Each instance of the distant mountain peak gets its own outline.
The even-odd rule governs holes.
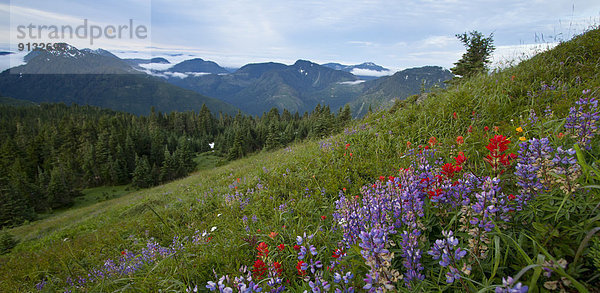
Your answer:
[[[221,74],[227,74],[230,72],[213,61],[208,61],[201,58],[196,58],[187,60],[181,62],[168,69],[169,72],[186,73],[198,73]]]
[[[345,65],[338,63],[330,63],[322,64],[322,66],[328,67],[332,69],[339,70],[352,73],[359,76],[364,75],[369,76],[369,74],[360,74],[363,73],[368,73],[368,71],[373,71],[377,73],[372,75],[377,76],[381,76],[381,73],[385,73],[390,72],[391,75],[390,70],[382,66],[376,64],[372,62],[365,62],[360,64],[354,65]],[[354,71],[359,68],[358,72]]]
[[[166,64],[170,64],[170,63],[167,59],[160,57],[156,57],[151,59],[150,58],[150,63],[155,63]]]
[[[160,57],[156,57],[149,59],[134,58],[126,59],[122,59],[127,62],[133,66],[139,67],[139,65],[144,64],[171,64],[167,59]]]
[[[307,60],[300,59],[296,61],[292,66],[297,67],[305,66],[306,67],[312,67],[319,64],[317,64]]]
[[[80,50],[73,46],[62,42],[57,49],[37,49],[30,52],[23,58],[26,64],[9,69],[14,73],[33,74],[114,74],[137,73],[130,65],[108,51],[101,49],[82,49]]]

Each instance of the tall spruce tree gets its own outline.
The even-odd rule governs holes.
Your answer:
[[[467,48],[467,52],[463,54],[462,58],[454,64],[456,66],[450,69],[453,74],[463,77],[469,77],[479,73],[486,72],[489,64],[491,55],[495,48],[493,44],[493,33],[486,37],[480,32],[476,31],[472,31],[467,34],[466,32],[462,34],[456,34],[456,36],[463,44]]]
[[[145,188],[149,187],[153,185],[154,181],[152,177],[151,168],[147,158],[145,156],[141,158],[136,155],[135,159],[136,163],[135,169],[132,175],[132,185],[141,188]]]

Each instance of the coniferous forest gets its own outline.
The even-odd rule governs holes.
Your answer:
[[[130,184],[135,187],[144,188],[164,183],[187,175],[196,169],[194,159],[198,154],[212,151],[224,161],[237,159],[260,150],[272,150],[306,138],[320,138],[340,129],[352,118],[348,105],[337,113],[332,113],[328,106],[317,106],[311,113],[293,114],[286,110],[281,113],[275,108],[259,117],[248,116],[239,112],[235,116],[219,113],[215,115],[204,105],[199,112],[172,112],[168,114],[152,110],[150,116],[141,116],[89,106],[57,104],[42,104],[27,107],[0,106],[0,227],[17,225],[35,219],[37,214],[72,205],[74,198],[81,195],[81,190],[90,187]]]

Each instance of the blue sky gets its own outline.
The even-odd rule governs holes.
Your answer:
[[[149,36],[146,40],[115,39],[100,39],[92,46],[85,40],[67,40],[78,47],[105,48],[127,57],[151,52],[155,55],[182,53],[186,55],[170,59],[186,59],[191,55],[215,61],[224,66],[236,67],[247,63],[273,61],[289,64],[300,58],[320,63],[331,62],[354,64],[371,61],[394,70],[425,65],[438,65],[448,68],[460,58],[465,49],[453,35],[467,31],[477,30],[487,34],[493,33],[497,51],[495,61],[519,58],[521,52],[542,49],[549,43],[567,39],[591,26],[600,24],[600,1],[511,1],[416,0],[396,1],[367,0],[363,1],[284,1],[280,0],[266,1],[131,0],[77,1],[52,0],[0,0],[1,35],[0,48],[16,50],[16,26],[29,24],[44,25],[82,24],[83,18],[102,27],[126,23],[130,18],[149,27]]]

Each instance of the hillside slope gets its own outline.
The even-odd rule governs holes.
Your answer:
[[[216,97],[226,102],[236,105],[251,114],[259,115],[275,107],[281,110],[286,109],[292,113],[310,111],[319,103],[313,94],[339,82],[353,81],[358,78],[347,72],[336,70],[304,60],[299,60],[292,65],[287,65],[271,62],[245,65],[234,73],[227,75],[215,75],[189,76],[183,79],[172,77],[167,79],[172,84],[207,95]],[[350,97],[343,97],[344,101],[341,106],[345,104]]]
[[[476,291],[507,287],[527,286],[533,291],[549,284],[571,291],[588,292],[600,286],[597,276],[600,244],[593,228],[600,226],[596,208],[600,201],[598,161],[600,146],[598,135],[576,135],[579,128],[565,126],[567,116],[571,124],[580,117],[594,117],[570,109],[579,99],[583,110],[599,111],[590,99],[600,93],[600,29],[595,29],[506,70],[476,77],[436,92],[417,105],[415,97],[396,102],[390,110],[372,114],[337,136],[243,159],[160,187],[142,191],[86,210],[66,212],[64,218],[42,221],[8,231],[22,242],[7,255],[0,257],[1,291],[32,291],[35,284],[49,291],[71,288],[94,291],[136,290],[147,291],[162,289],[180,291],[233,285],[234,276],[247,286],[255,286],[254,279],[265,291],[282,287],[301,292],[315,287],[345,290],[384,286],[399,291]],[[525,150],[547,138],[553,149],[540,158]],[[551,164],[553,156],[561,156],[545,178],[538,172],[543,164]],[[547,188],[524,189],[530,183],[546,184]],[[562,152],[577,146],[582,146],[578,154]],[[388,217],[374,217],[393,208]],[[443,244],[452,256],[443,255]],[[239,271],[246,264],[249,275]],[[372,221],[352,222],[369,217]],[[505,282],[509,276],[519,280]],[[597,126],[597,118],[588,121]],[[69,280],[81,281],[70,286]]]
[[[403,100],[407,97],[423,92],[430,92],[434,87],[443,88],[446,86],[445,81],[453,79],[453,75],[449,70],[436,66],[425,66],[423,67],[406,69],[395,73],[391,76],[382,77],[378,79],[366,82],[362,94],[351,101],[350,104],[355,117],[361,117],[367,113],[369,106],[374,109],[390,107],[395,101]]]

